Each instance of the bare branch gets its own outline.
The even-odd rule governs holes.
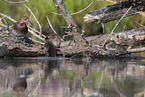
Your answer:
[[[28,2],[28,0],[21,1],[17,2],[13,2],[6,0],[5,0],[6,2],[11,3],[21,3]]]
[[[30,8],[27,7],[29,6],[24,5],[28,10],[29,11],[30,11],[33,16],[34,17],[36,21],[39,26],[40,31],[39,34],[40,36],[42,32],[42,28],[39,22],[33,13],[30,9]]]
[[[139,48],[129,49],[127,51],[130,53],[136,52],[140,52],[145,51],[145,47],[143,47]]]
[[[54,29],[52,25],[51,24],[50,20],[49,19],[47,15],[46,18],[47,16],[47,20],[50,26],[54,33],[58,36],[61,41],[64,41],[57,33]]]
[[[88,8],[93,4],[94,0],[87,6],[87,7],[77,12],[70,14],[73,15],[80,13]]]
[[[28,26],[28,28],[34,31],[35,32],[39,33],[40,32],[35,29]],[[40,35],[44,38],[46,38],[46,36],[42,34]]]
[[[0,13],[1,16],[5,17],[14,22],[18,22],[17,21],[11,18],[11,17],[6,15],[2,13]]]
[[[35,34],[37,33],[33,33],[35,32],[29,29],[27,30],[36,37],[42,40],[43,41],[45,41],[45,39],[41,37],[42,36]],[[29,28],[30,28],[30,27],[29,26]]]
[[[93,3],[95,1],[93,0],[92,1],[88,6],[81,10],[77,12],[70,14],[73,15],[74,15],[82,12],[89,8]],[[55,12],[51,12],[51,13],[59,15],[63,15]]]
[[[43,45],[45,44],[41,42],[36,40],[29,37],[29,40],[30,38],[33,42],[38,43]]]

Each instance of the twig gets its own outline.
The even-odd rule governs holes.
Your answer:
[[[103,35],[105,32],[105,27],[103,23],[101,23],[103,30]]]
[[[13,2],[6,0],[5,0],[6,2],[11,3],[21,3],[28,2],[28,0],[21,1],[17,2]]]
[[[29,29],[27,30],[36,37],[42,40],[43,41],[45,41],[45,39],[41,37],[42,36],[35,34],[37,33],[33,33],[35,32]]]
[[[134,21],[135,23],[142,27],[145,27],[144,25],[140,24],[136,21]]]
[[[4,24],[1,24],[0,22],[0,26],[3,27],[7,28],[8,27]]]
[[[145,47],[142,47],[140,48],[128,49],[127,50],[128,53],[139,52],[145,51]]]
[[[38,25],[40,30],[39,34],[40,36],[42,32],[42,28],[39,22],[33,13],[30,9],[31,8],[28,8],[24,3],[24,5],[28,10],[28,12],[29,10],[35,19]]]
[[[132,7],[132,5],[121,18],[120,18],[118,22],[113,29],[103,44],[102,47],[104,47],[104,45],[105,45],[107,41],[114,32],[114,31],[118,25],[125,16],[129,11]]]
[[[0,13],[1,16],[5,17],[14,22],[18,22],[17,21],[11,18],[11,17],[6,15],[2,13]]]
[[[30,27],[28,27],[28,28],[30,29],[38,33],[40,32],[35,29]],[[46,36],[42,34],[40,35],[44,38],[46,38]]]
[[[30,38],[33,42],[38,43],[43,45],[45,44],[41,42],[36,40],[29,37],[29,40]]]
[[[94,0],[92,0],[92,1],[88,6],[81,10],[77,12],[70,14],[73,15],[80,13],[88,8],[93,4]],[[59,15],[63,15],[55,12],[51,12],[51,13]]]
[[[58,36],[61,41],[64,41],[57,33],[54,29],[52,25],[51,24],[50,20],[49,19],[47,15],[46,18],[47,16],[47,20],[50,26],[54,33]]]

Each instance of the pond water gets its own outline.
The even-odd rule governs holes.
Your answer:
[[[91,62],[75,62],[68,59],[60,58],[56,58],[41,57],[37,58],[16,58],[12,60],[0,59],[0,97],[145,97],[145,62],[144,60],[140,60],[110,59],[96,59]]]

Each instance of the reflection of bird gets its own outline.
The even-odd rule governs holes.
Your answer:
[[[28,28],[26,24],[25,23],[27,22],[31,24],[33,24],[28,20],[30,19],[26,16],[22,16],[24,17],[21,17],[19,21],[14,24],[13,27],[12,34],[15,36],[19,37],[23,37],[24,38],[20,38],[25,42],[26,45],[26,43],[30,44],[34,44],[35,43],[26,36],[28,33]]]
[[[88,51],[84,51],[83,53],[72,56],[71,59],[72,60],[76,63],[80,64],[84,62],[86,63],[90,63],[91,61],[90,52]]]
[[[28,20],[30,19],[26,16],[22,16],[24,17],[21,17],[19,21],[14,24],[13,27],[12,34],[14,34],[16,36],[23,36],[23,37],[27,35],[28,33],[28,28],[26,24],[25,23],[27,22],[31,24],[33,24]]]
[[[25,78],[17,78],[19,79],[15,79],[15,81],[13,85],[13,90],[17,92],[20,96],[21,97],[24,97],[22,96],[23,94],[23,93],[27,87],[27,82]]]
[[[52,57],[56,57],[56,52],[54,43],[48,38],[45,39],[44,49],[46,53],[47,56]]]

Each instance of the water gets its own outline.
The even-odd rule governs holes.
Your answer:
[[[123,59],[119,60],[111,59],[96,59],[89,63],[90,62],[84,62],[77,64],[75,62],[68,60],[70,59],[58,58],[54,59],[52,58],[38,57],[36,58],[16,58],[12,60],[8,60],[0,59],[0,97],[144,97],[145,95],[145,61],[143,60],[127,60]]]

